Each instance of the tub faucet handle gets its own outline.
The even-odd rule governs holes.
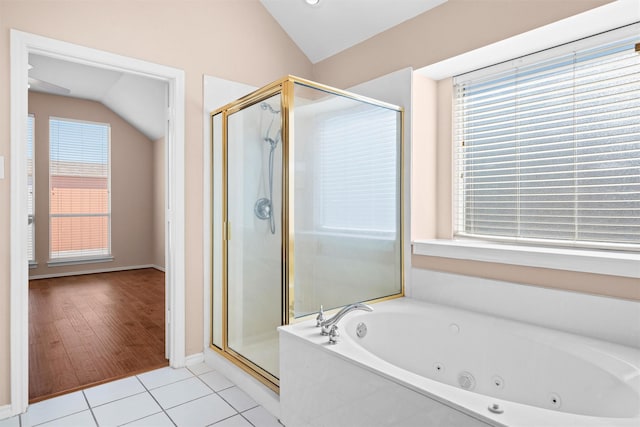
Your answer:
[[[363,303],[354,303],[344,307],[337,313],[332,317],[328,319],[321,322],[320,325],[322,327],[321,334],[327,336],[325,335],[329,335],[331,326],[337,324],[344,316],[353,311],[360,310],[371,312],[374,309]]]
[[[320,309],[316,318],[316,327],[320,327],[322,324],[323,321],[324,323],[325,318],[323,310],[323,306],[321,304]]]
[[[329,344],[337,344],[338,340],[338,338],[340,335],[338,330],[338,326],[339,325],[335,324],[331,326],[329,333]]]

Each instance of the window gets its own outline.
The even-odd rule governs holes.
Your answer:
[[[629,39],[627,34],[637,34],[638,25],[622,30],[546,51],[455,78],[455,127],[458,173],[456,235],[539,244],[640,250],[640,95],[640,55],[637,35]]]
[[[28,260],[30,265],[34,265],[36,261],[35,260],[35,209],[34,188],[35,184],[34,159],[34,123],[35,119],[33,115],[29,113],[27,120],[27,174],[28,196],[27,204],[28,216],[28,227],[29,227],[27,244]]]
[[[315,205],[321,210],[318,214],[320,228],[326,231],[341,233],[345,232],[368,235],[383,235],[394,236],[397,228],[397,205],[396,197],[399,187],[398,161],[397,163],[399,123],[397,111],[367,105],[346,110],[339,110],[338,114],[332,113],[320,119],[317,165],[319,176],[316,182],[319,187],[315,194],[322,199]]]
[[[69,261],[110,257],[110,126],[106,124],[86,122],[56,118],[50,118],[50,260],[55,261]]]

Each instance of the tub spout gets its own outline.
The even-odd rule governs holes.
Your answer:
[[[331,330],[332,326],[336,325],[344,316],[353,311],[361,310],[370,312],[374,310],[369,305],[362,303],[354,303],[344,307],[337,313],[332,317],[328,319],[321,322],[319,326],[323,329],[321,331],[322,335],[329,335]]]

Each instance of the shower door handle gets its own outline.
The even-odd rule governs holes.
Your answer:
[[[231,227],[230,222],[226,221],[223,224],[223,238],[226,242],[227,241],[231,240]]]

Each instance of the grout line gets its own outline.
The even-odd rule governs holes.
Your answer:
[[[143,417],[128,421],[124,424],[119,425],[119,426],[126,427],[128,424],[133,423],[158,414],[162,413],[164,411],[161,411],[157,412],[143,416]],[[169,418],[171,422],[175,425],[171,419],[172,418]]]
[[[239,414],[255,408],[259,406],[261,406],[256,402],[249,396],[251,399],[255,404],[255,406],[253,406],[242,411],[238,410],[234,405],[223,396],[218,393],[220,392],[216,392],[220,398],[233,408]],[[247,394],[239,388],[240,387],[234,386],[235,387],[241,392],[245,394]],[[234,387],[231,387],[220,391],[230,390],[229,389]]]
[[[217,394],[214,392],[212,392],[205,395],[197,397],[192,399],[173,406],[170,406],[172,407],[165,409],[168,410],[173,409],[188,403],[195,402],[193,401],[199,400],[212,395]]]
[[[93,418],[96,425],[97,426],[99,425],[96,417],[91,406],[85,393],[83,389],[81,392],[85,401]]]
[[[76,415],[77,414],[85,411],[86,409],[83,409],[78,411],[63,415],[59,417],[40,422],[41,423],[35,424],[31,424],[31,422],[29,427],[34,427],[47,423],[61,419],[72,415]],[[89,410],[91,410],[91,408],[87,401],[85,396],[84,395],[84,391],[80,390],[80,391],[85,399],[85,401],[87,404]],[[26,411],[24,414],[20,414],[20,424],[22,427],[22,421],[21,419],[22,415],[26,414]],[[61,397],[62,396],[58,396],[55,398],[44,400],[47,401]],[[79,392],[74,392],[66,395],[64,396],[68,396],[70,395]],[[39,403],[41,402],[36,402]]]
[[[62,416],[44,421],[40,422],[41,423],[31,425],[31,427],[36,427],[46,423],[49,423],[53,421],[59,420],[63,418],[78,414],[85,411],[87,409],[82,409],[84,410],[77,411],[72,413],[66,414]]]
[[[210,373],[211,372],[216,371],[204,362],[201,362],[201,364],[205,364],[207,367],[211,368],[210,370],[203,372],[202,372],[198,374],[192,370],[189,366],[186,366],[186,367],[194,376],[198,376]],[[196,365],[191,365],[194,366],[198,366]]]
[[[152,393],[148,392],[160,406],[164,411],[169,410],[177,407],[197,400],[217,393],[202,380],[198,376],[191,377],[168,384],[166,385],[172,385],[176,384],[180,382],[189,380],[193,378],[196,378],[201,381],[204,385],[210,392],[204,395],[196,397],[192,399],[178,404],[165,409],[155,398]],[[161,386],[151,390],[156,390],[165,386]],[[234,410],[236,409],[232,407]]]
[[[247,412],[255,409],[259,407],[261,407],[268,413],[265,408],[260,405],[258,403],[257,405],[251,408],[245,410],[240,413],[239,414],[248,421],[251,425],[255,427],[255,424],[254,424],[246,417],[243,415]],[[277,422],[279,424],[284,427],[284,425],[279,418],[275,417],[273,417]],[[272,416],[274,415],[269,414]]]
[[[146,386],[140,379],[137,375],[135,377],[140,383],[146,391],[151,397],[158,405],[163,413],[164,413],[174,426],[178,426],[177,425],[162,406],[156,399]]]
[[[140,378],[138,378],[139,375],[143,375],[150,372],[154,372],[158,370],[167,368],[171,369],[175,369],[168,366],[159,369],[146,372],[134,376],[142,383],[142,384],[145,389],[149,391],[149,390],[153,390],[176,383],[182,381],[189,379],[193,377],[197,377],[196,375],[191,372],[188,368],[178,368],[181,369],[186,369],[191,375],[192,376],[188,377],[169,382],[170,383],[163,384],[155,387],[149,388],[148,388]]]
[[[251,426],[255,427],[255,423],[254,425],[248,418],[243,415],[243,413],[240,413],[240,417],[241,415]],[[243,411],[245,412],[249,411],[247,410],[248,411]]]
[[[220,423],[236,416],[240,416],[246,420],[250,425],[255,427],[251,422],[244,417],[242,417],[241,413],[237,412],[234,414],[228,417],[221,419],[217,421],[212,424],[207,425],[207,427],[214,427]]]
[[[136,393],[122,397],[111,400],[110,401],[93,406],[89,405],[90,409],[97,408],[107,405],[111,403],[126,399],[132,397],[145,393],[147,391],[142,391],[137,393]]]
[[[243,413],[254,409],[262,405],[258,404],[257,402],[256,405],[246,409],[238,413]]]
[[[216,390],[204,381],[200,376],[195,376],[201,381],[215,393],[217,394],[221,391],[227,390],[233,387],[237,386],[233,383],[226,377],[220,373],[221,376],[231,383],[231,386],[220,389],[221,390]],[[212,372],[216,372],[215,369],[214,371],[210,371],[206,373],[200,374],[202,375],[206,375]]]
[[[208,389],[212,391],[213,394],[217,394],[217,392],[203,380],[201,378],[197,377],[200,382],[202,382]]]
[[[217,394],[217,392],[202,379],[198,376],[197,375],[198,380],[199,380],[208,388],[214,393]]]

